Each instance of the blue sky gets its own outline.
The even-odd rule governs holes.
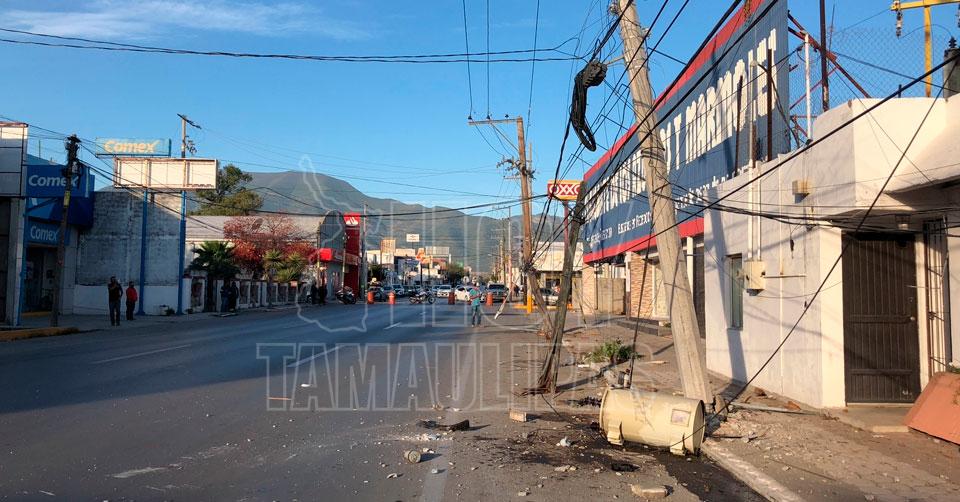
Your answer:
[[[0,115],[84,138],[107,137],[179,138],[178,112],[187,114],[204,128],[191,133],[201,156],[237,161],[247,170],[298,169],[307,153],[313,169],[345,179],[371,195],[414,202],[452,206],[490,202],[519,193],[516,182],[504,180],[496,165],[505,150],[488,127],[483,132],[493,148],[465,121],[471,110],[465,63],[425,65],[341,63],[239,59],[55,49],[0,43],[0,56],[7,73],[0,81]],[[0,27],[121,42],[191,49],[341,55],[440,53],[465,51],[461,1],[395,2],[356,0],[315,3],[306,2],[150,0],[36,1],[6,1],[0,9]],[[542,0],[538,24],[535,20],[536,0],[490,0],[490,50],[531,49],[536,24],[540,48],[558,46],[581,55],[590,49],[610,21],[604,0]],[[534,189],[541,193],[555,166],[563,133],[572,77],[581,62],[536,62],[528,136],[539,175]],[[488,66],[480,60],[472,65],[473,117],[529,114],[531,63],[501,63]],[[687,59],[727,4],[716,0],[692,0],[660,48],[679,59]],[[894,14],[884,11],[890,2],[871,0],[827,0],[837,30],[854,25],[893,39]],[[486,50],[486,1],[466,0],[470,51]],[[655,55],[650,72],[656,91],[666,86],[682,66]],[[957,33],[955,6],[935,9],[936,34],[941,38]],[[790,1],[791,12],[812,31],[817,27],[816,0]],[[618,126],[606,121],[596,132],[599,144],[610,145],[619,134]],[[62,157],[61,142],[42,138],[43,157]],[[638,0],[641,20],[648,23],[661,2]],[[610,92],[603,87],[590,90],[590,105],[600,105]],[[915,12],[905,14],[905,32],[921,26],[921,15]],[[390,180],[423,185],[423,190],[391,185]],[[619,77],[623,65],[613,65],[607,79]],[[434,189],[480,193],[491,197],[469,196]],[[675,13],[682,1],[671,0],[666,13]],[[587,166],[578,164],[570,174],[578,178]],[[502,129],[508,137],[516,136],[513,126]],[[614,44],[601,53],[609,60]],[[603,152],[583,156],[587,163]],[[24,38],[4,33],[0,38]]]

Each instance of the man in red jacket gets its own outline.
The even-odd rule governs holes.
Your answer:
[[[133,281],[130,281],[127,288],[125,292],[126,302],[126,320],[134,320],[134,311],[138,298],[138,294]]]

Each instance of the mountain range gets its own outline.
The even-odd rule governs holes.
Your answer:
[[[368,213],[365,241],[368,249],[379,249],[382,238],[395,238],[397,247],[448,246],[452,261],[462,263],[482,272],[490,272],[494,266],[502,238],[507,230],[507,220],[482,214],[472,215],[450,207],[413,204],[394,199],[373,197],[365,194],[346,181],[325,174],[295,171],[280,172],[248,172],[254,179],[246,185],[261,194],[264,200],[263,210],[315,214],[330,211]],[[520,254],[522,227],[519,205],[515,205],[510,219],[515,265]],[[541,235],[550,236],[562,219],[550,216]],[[407,234],[420,234],[420,242],[408,244],[405,240]],[[500,215],[504,211],[479,208],[472,211]],[[540,215],[533,215],[534,232],[540,219]]]

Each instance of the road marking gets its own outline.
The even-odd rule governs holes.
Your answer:
[[[147,468],[129,470],[120,473],[112,474],[111,477],[120,479],[124,479],[129,478],[140,475],[152,473],[155,472],[164,471],[167,469],[164,467],[145,467]]]
[[[294,368],[313,360],[317,358],[336,351],[339,350],[340,346],[336,346],[332,348],[318,354],[315,354],[309,357],[291,363],[286,366],[288,368]]]
[[[181,349],[184,348],[189,347],[193,344],[185,344],[183,345],[149,351],[116,357],[92,362],[91,364],[100,364],[139,357],[158,353]]]
[[[385,330],[393,328],[398,326],[402,324],[401,322],[397,322],[390,325],[383,329],[385,329]]]

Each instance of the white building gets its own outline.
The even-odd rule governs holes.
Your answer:
[[[813,130],[814,141],[855,120],[808,150],[778,157],[715,187],[707,198],[712,201],[725,196],[722,210],[708,210],[705,220],[706,354],[708,369],[742,382],[759,372],[754,385],[815,407],[843,407],[850,403],[912,403],[933,373],[944,370],[946,362],[960,358],[960,327],[960,296],[960,269],[947,266],[951,258],[960,264],[960,242],[946,229],[957,226],[960,215],[960,140],[960,96],[947,99],[916,98],[894,99],[854,121],[878,100],[849,101],[817,118]],[[876,204],[862,228],[856,227],[876,197]],[[744,185],[777,165],[781,166],[748,186]]]

